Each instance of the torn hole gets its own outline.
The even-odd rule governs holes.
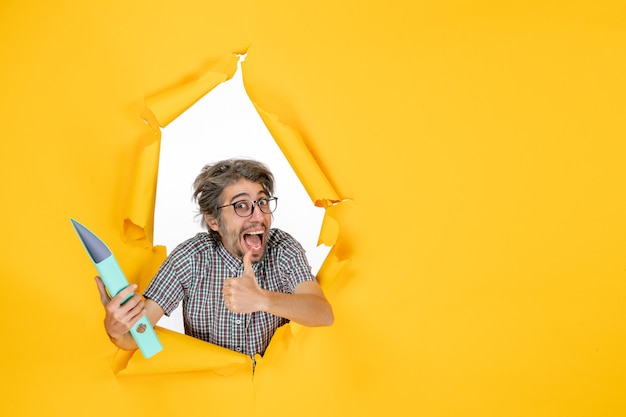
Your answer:
[[[274,214],[272,226],[286,231],[295,237],[304,247],[314,275],[316,275],[329,252],[330,248],[323,245],[317,246],[325,210],[314,205],[304,187],[261,119],[245,91],[242,78],[240,62],[233,78],[217,86],[163,129],[162,136],[156,197],[154,233],[154,244],[166,246],[168,255],[175,246],[199,232],[205,231],[198,218],[196,205],[192,200],[192,183],[205,164],[224,159],[241,157],[255,159],[267,164],[274,175],[276,187],[275,194],[279,197],[278,208]],[[181,305],[169,317],[164,316],[157,325],[184,334]]]

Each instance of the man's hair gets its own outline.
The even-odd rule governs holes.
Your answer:
[[[260,162],[249,159],[228,159],[204,166],[200,173],[196,178],[193,185],[194,189],[193,198],[198,205],[199,213],[203,218],[202,222],[215,239],[220,240],[219,234],[209,228],[204,218],[204,214],[208,214],[222,224],[220,206],[224,205],[222,194],[226,187],[235,183],[241,179],[244,179],[261,185],[268,196],[272,196],[274,191],[274,179],[273,175],[267,166]]]

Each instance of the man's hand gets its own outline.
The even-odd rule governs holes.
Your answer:
[[[106,331],[110,338],[114,341],[123,337],[132,327],[145,313],[144,300],[140,294],[136,293],[122,305],[122,301],[137,289],[137,284],[130,285],[121,291],[115,297],[110,298],[100,277],[96,277],[96,281],[101,300],[106,312],[104,323]]]
[[[251,262],[251,252],[247,252],[244,256],[243,260],[244,266],[244,271],[242,277],[229,278],[224,281],[223,292],[226,307],[233,312],[242,313],[250,313],[266,309],[266,291],[259,287]]]

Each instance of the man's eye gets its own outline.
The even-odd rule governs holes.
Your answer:
[[[247,209],[249,206],[248,202],[242,201],[240,202],[235,203],[235,209]]]
[[[257,202],[258,205],[261,206],[267,206],[269,202],[267,199],[259,199]]]

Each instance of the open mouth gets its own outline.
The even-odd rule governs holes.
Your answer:
[[[263,244],[264,236],[264,231],[260,230],[258,231],[254,231],[248,232],[243,235],[243,239],[246,245],[249,249],[253,251],[257,251],[261,249]]]

